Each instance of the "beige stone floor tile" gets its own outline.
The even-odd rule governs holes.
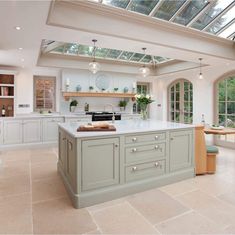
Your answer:
[[[4,197],[9,196],[20,194],[30,192],[30,179],[29,175],[21,175],[17,176],[14,176],[0,179],[0,197]]]
[[[31,164],[36,164],[46,162],[53,162],[53,163],[57,162],[57,155],[54,153],[53,152],[49,153],[45,153],[41,152],[43,153],[32,153],[31,156]]]
[[[29,161],[30,159],[30,151],[26,149],[21,149],[23,150],[17,150],[3,151],[1,155],[1,157],[3,160],[4,161]]]
[[[230,235],[235,234],[235,224],[233,225],[231,225],[225,228],[224,230],[224,234],[232,234]]]
[[[145,218],[135,211],[127,202],[123,202],[123,203],[112,206],[105,209],[94,212],[92,215],[97,224],[101,230],[101,233],[106,234],[156,234],[158,233],[151,224],[148,223]]]
[[[95,234],[100,234],[102,233],[98,230],[94,230],[90,232],[84,234],[84,235],[88,234],[86,235],[90,234],[88,235]]]
[[[93,206],[87,207],[86,209],[91,213],[93,213],[100,210],[116,205],[120,204],[126,201],[126,197],[122,197],[124,198],[120,198],[115,200],[108,201],[103,203],[97,204]]]
[[[57,171],[57,163],[55,162],[41,162],[43,163],[33,164],[31,167],[31,172],[32,180],[38,180],[48,178],[57,178],[59,177]]]
[[[35,181],[32,181],[32,201],[33,203],[42,201],[54,199],[67,196],[67,193],[63,184],[62,180],[59,178],[48,178],[44,179]]]
[[[220,227],[216,224],[204,217],[200,215],[196,212],[191,212],[189,213],[183,214],[183,215],[164,222],[160,224],[156,225],[157,229],[159,230],[161,234],[222,234],[223,232],[222,228]]]
[[[188,192],[192,191],[197,189],[196,185],[191,184],[190,182],[186,180],[187,181],[183,181],[176,183],[172,184],[161,187],[158,189],[168,194],[169,195],[174,197],[175,196]]]
[[[0,234],[32,234],[32,219],[31,200],[31,196],[28,192],[27,194],[23,194],[18,196],[14,196],[5,198],[0,198]]]
[[[157,189],[153,190],[151,190],[133,195],[129,197],[127,199],[130,204],[137,210],[149,221],[153,224],[155,224],[185,212],[189,210],[190,209],[185,206],[184,206],[180,203],[165,193]]]
[[[69,199],[67,198],[62,198],[60,199],[52,200],[44,202],[33,204],[33,216],[34,230],[34,234],[83,234],[92,231],[96,230],[97,228],[87,210],[85,209],[74,209]]]
[[[29,175],[30,173],[30,169],[29,160],[28,162],[14,161],[5,161],[0,169],[0,178],[5,178],[13,176],[24,175],[22,174]]]
[[[219,195],[218,198],[234,206],[235,206],[235,190],[233,187],[230,192],[223,194]]]

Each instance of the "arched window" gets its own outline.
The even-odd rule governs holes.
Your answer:
[[[216,81],[215,86],[215,118],[215,122],[220,125],[231,128],[235,128],[235,72],[233,75],[224,77]],[[234,147],[235,139],[235,135],[227,135],[225,136],[221,136],[216,138],[216,140],[217,144],[230,147]]]
[[[193,121],[193,86],[191,82],[187,80],[183,79],[181,79],[175,81],[169,85],[168,90],[168,120],[173,122],[186,123],[192,123]]]

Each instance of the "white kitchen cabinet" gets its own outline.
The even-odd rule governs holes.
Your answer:
[[[23,121],[21,120],[17,120],[17,119],[15,120],[8,120],[4,121],[3,126],[4,126],[3,131],[4,131],[3,136],[3,143],[6,144],[19,144],[23,143]]]
[[[0,120],[0,145],[4,144],[3,143],[3,121]]]
[[[23,142],[26,143],[32,143],[41,142],[41,119],[27,119],[23,121]]]
[[[64,122],[64,118],[62,118],[58,117],[60,118],[44,118],[43,121],[43,142],[53,142],[57,141],[58,137],[58,123],[63,122]]]

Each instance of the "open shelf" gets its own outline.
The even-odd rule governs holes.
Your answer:
[[[69,100],[69,98],[74,97],[105,97],[122,98],[131,98],[135,96],[135,94],[133,93],[119,93],[103,92],[62,92],[62,94],[65,100]]]

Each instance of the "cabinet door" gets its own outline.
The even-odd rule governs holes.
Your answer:
[[[186,131],[174,131],[170,133],[170,171],[175,171],[189,167],[192,165],[193,149],[193,142],[192,140],[193,136],[193,132],[192,130],[188,130]]]
[[[23,142],[22,128],[22,124],[23,124],[22,120],[10,120],[8,121],[4,121],[4,144],[19,144]]]
[[[56,142],[58,138],[58,124],[59,122],[63,122],[63,118],[46,118],[44,119],[43,120],[43,142]]]
[[[82,190],[89,190],[102,187],[114,185],[119,183],[119,138],[112,138],[108,139],[91,140],[83,141],[82,146]]]
[[[58,161],[61,167],[65,174],[66,166],[66,158],[67,160],[66,152],[67,154],[66,145],[66,135],[64,131],[60,129],[59,130],[59,147],[58,145],[59,151],[59,157]]]
[[[41,140],[41,120],[39,119],[32,119],[28,120],[24,120],[23,123],[23,142],[25,143],[29,143],[40,142]]]

